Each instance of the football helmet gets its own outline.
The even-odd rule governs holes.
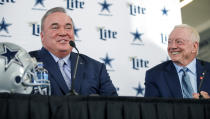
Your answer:
[[[49,80],[39,79],[37,77],[36,73],[35,68],[37,64],[36,60],[32,58],[31,57],[27,52],[26,50],[19,46],[15,44],[6,42],[1,42],[0,45],[0,92],[17,93],[26,94],[30,94],[32,93],[34,89],[36,89],[35,93],[39,92],[39,94],[46,95],[50,95],[50,84]],[[48,90],[47,94],[46,92],[46,86]],[[45,87],[44,91],[43,87]]]

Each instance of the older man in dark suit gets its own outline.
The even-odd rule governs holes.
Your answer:
[[[146,72],[145,83],[145,97],[156,97],[177,98],[197,98],[202,95],[205,99],[209,97],[210,89],[210,63],[198,60],[196,57],[198,53],[199,46],[199,42],[200,38],[198,33],[195,29],[188,25],[178,25],[174,28],[169,37],[168,42],[168,53],[171,59],[171,60],[167,61],[156,66],[150,69]]]

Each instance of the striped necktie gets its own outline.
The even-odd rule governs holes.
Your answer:
[[[192,98],[193,90],[190,80],[190,78],[187,72],[189,71],[188,68],[185,67],[179,71],[182,71],[183,73],[181,82],[182,84],[183,98]]]
[[[70,74],[71,76],[71,74],[67,72],[68,71],[64,69],[65,64],[66,65],[64,61],[65,60],[60,59],[59,61],[58,59],[58,64],[63,77],[65,81],[68,88],[70,89],[71,87],[71,81],[70,83],[71,80]]]

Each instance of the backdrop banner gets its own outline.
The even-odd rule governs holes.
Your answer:
[[[181,10],[179,4],[179,0],[0,0],[0,42],[11,42],[21,46],[28,51],[40,49],[42,47],[40,35],[41,29],[41,18],[48,9],[58,6],[64,7],[72,18],[74,22],[75,39],[78,48],[82,54],[85,54],[105,64],[111,78],[118,91],[119,96],[144,96],[144,89],[145,71],[158,64],[169,59],[167,53],[167,48],[168,36],[175,25],[181,24]]]

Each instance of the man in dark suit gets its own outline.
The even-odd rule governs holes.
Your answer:
[[[188,25],[178,25],[174,28],[169,37],[168,42],[168,46],[167,50],[171,60],[162,63],[150,69],[146,72],[145,83],[145,97],[156,97],[177,98],[198,98],[201,94],[205,98],[209,98],[210,88],[210,63],[209,63],[196,59],[198,52],[199,46],[199,42],[200,38],[198,32]],[[201,80],[204,82],[200,85]]]
[[[72,87],[74,86],[75,91],[80,95],[95,95],[114,96],[118,96],[115,88],[111,81],[104,64],[101,63],[85,55],[80,55],[78,64],[78,68],[76,78],[73,85],[71,81],[72,80],[74,71],[77,54],[72,52],[72,48],[69,44],[70,40],[74,41],[74,35],[73,22],[70,16],[67,15],[65,9],[60,7],[49,9],[43,17],[41,23],[41,39],[43,47],[39,50],[30,52],[31,56],[36,58],[38,62],[43,62],[44,68],[48,70],[48,78],[51,83],[51,94],[60,96],[68,94]]]

